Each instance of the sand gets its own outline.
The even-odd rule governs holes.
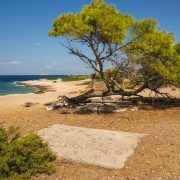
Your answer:
[[[172,180],[180,179],[180,157],[179,153],[180,145],[180,108],[175,107],[154,109],[142,110],[140,109],[136,111],[126,110],[128,111],[109,114],[102,114],[98,115],[97,113],[81,115],[75,113],[74,110],[67,110],[68,114],[64,114],[59,111],[47,111],[41,103],[28,108],[22,107],[24,106],[14,107],[0,108],[0,125],[4,124],[5,127],[12,126],[19,126],[21,133],[26,134],[30,131],[36,131],[53,126],[55,124],[61,124],[70,126],[74,126],[97,129],[101,129],[115,131],[125,131],[129,133],[148,134],[147,136],[144,136],[135,149],[133,155],[128,158],[123,168],[119,169],[104,168],[97,166],[66,160],[59,160],[55,161],[57,172],[51,176],[47,176],[41,175],[35,179],[39,180],[44,179],[52,180],[57,179],[68,180],[66,179],[75,180],[94,180],[105,179],[103,180],[111,179],[115,180],[134,179],[174,179]]]
[[[125,131],[129,133],[148,134],[138,144],[134,151],[134,154],[128,158],[123,168],[117,170],[109,168],[104,168],[97,166],[65,160],[59,160],[55,161],[57,172],[51,176],[47,176],[41,175],[34,179],[48,179],[52,180],[56,179],[87,180],[112,179],[116,180],[125,179],[180,179],[180,157],[179,153],[180,145],[180,107],[169,107],[164,108],[160,107],[155,108],[151,107],[146,109],[140,109],[136,111],[127,110],[127,111],[110,114],[102,114],[98,115],[97,113],[81,115],[75,113],[74,110],[67,110],[68,113],[64,114],[59,111],[47,111],[42,104],[56,99],[60,95],[74,96],[81,92],[76,92],[72,93],[72,91],[81,91],[86,89],[86,86],[79,86],[80,82],[60,82],[59,85],[61,85],[57,91],[40,94],[10,95],[0,96],[0,126],[3,125],[4,127],[15,126],[19,126],[21,134],[25,134],[31,131],[35,132],[54,125],[55,124],[62,124],[70,126],[75,126],[89,128],[102,129],[116,131]],[[167,90],[173,95],[180,96],[180,92],[178,88],[174,89],[168,88]],[[22,106],[27,101],[34,102],[38,102],[41,104],[34,105],[28,108]],[[146,90],[145,95],[150,94]]]

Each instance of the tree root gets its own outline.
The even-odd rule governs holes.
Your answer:
[[[113,93],[109,91],[101,92],[103,91],[96,91],[92,89],[87,92],[78,96],[70,98],[69,98],[65,96],[59,96],[57,100],[49,104],[49,107],[48,105],[47,110],[51,110],[58,109],[65,107],[70,108],[74,107],[82,103],[87,104],[87,102],[92,102],[89,99],[93,97],[100,97],[102,101],[101,101],[103,105],[104,102],[103,97],[111,95],[122,95],[121,93],[117,92],[118,93]],[[176,101],[176,98],[175,98],[171,96],[167,93],[162,93],[158,90],[154,90],[150,89],[151,91],[150,96],[153,90],[155,92],[155,96],[154,97],[150,97],[154,102],[155,98],[158,102],[158,98],[161,102],[160,98],[161,99],[164,98],[170,101]],[[133,96],[135,96],[145,100],[146,98],[142,96],[137,94],[133,94]],[[128,96],[130,98],[131,96],[128,91],[128,93],[125,95]],[[157,95],[161,95],[163,97],[161,98]],[[124,91],[123,94],[124,96]]]
[[[104,92],[100,91],[96,91],[92,89],[91,90],[85,93],[75,97],[71,98],[69,98],[65,96],[59,96],[57,100],[50,104],[47,108],[47,110],[51,110],[59,108],[68,107],[70,108],[75,106],[81,103],[83,103],[87,102],[88,99],[94,97],[101,97],[103,99],[104,96],[109,95],[110,95],[109,91]]]

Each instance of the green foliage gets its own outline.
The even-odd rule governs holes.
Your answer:
[[[132,42],[128,47],[123,49],[129,56],[130,61],[135,60],[136,65],[141,66],[142,70],[140,75],[143,76],[143,79],[148,79],[149,83],[152,83],[158,85],[158,81],[160,83],[159,86],[167,84],[171,84],[178,85],[180,81],[180,76],[179,72],[180,66],[180,57],[179,59],[180,54],[178,51],[178,44],[174,46],[174,34],[159,30],[156,28],[157,22],[151,19],[143,20],[137,22],[132,32],[132,36],[139,37]],[[146,29],[146,31],[143,30]]]
[[[41,139],[38,135],[33,133],[25,136],[20,136],[17,130],[17,128],[10,127],[9,129],[0,128],[0,179],[27,179],[34,175],[41,173],[46,173],[50,175],[51,174],[55,171],[54,165],[52,163],[55,159],[56,158],[54,153],[48,148],[48,144]]]
[[[175,51],[175,53],[174,57],[175,55],[174,60],[175,60],[174,64],[170,66],[171,71],[173,72],[173,76],[175,76],[172,78],[176,80],[176,85],[180,86],[180,42],[179,42],[177,43],[173,46]]]
[[[90,77],[87,75],[73,75],[66,77],[62,78],[62,81],[66,82],[71,81],[76,81],[88,79]]]
[[[134,21],[134,20],[131,15],[126,15],[122,14],[116,9],[114,5],[110,5],[106,3],[103,1],[93,1],[90,5],[84,6],[80,12],[81,13],[75,14],[69,13],[63,14],[58,17],[54,20],[53,28],[49,31],[49,35],[52,36],[58,36],[62,35],[69,36],[81,39],[82,38],[86,35],[89,34],[96,32],[98,37],[105,42],[108,41],[112,43],[122,43],[126,35],[126,31]]]

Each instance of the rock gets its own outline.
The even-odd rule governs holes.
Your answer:
[[[124,112],[128,109],[126,108],[122,108],[124,109],[117,109],[112,112]]]
[[[100,104],[102,105],[97,108],[97,112],[107,113],[111,113],[115,111],[113,110],[117,109],[113,106],[108,105],[104,104]]]
[[[89,105],[80,106],[76,108],[76,112],[79,113],[90,113],[97,112],[97,106],[96,106],[93,104],[87,104]]]
[[[138,109],[138,107],[134,106],[136,107],[132,107],[131,110],[133,111],[137,111]]]
[[[23,105],[26,107],[28,107],[32,106],[32,103],[31,102],[27,102]]]
[[[112,113],[115,109],[115,107],[109,105],[103,104],[88,104],[86,105],[77,107],[76,110],[77,113],[90,113],[97,112],[98,114],[101,113]]]
[[[54,108],[50,106],[46,106],[46,110],[49,111],[53,110]]]

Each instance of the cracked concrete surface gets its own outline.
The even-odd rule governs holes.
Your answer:
[[[59,159],[65,159],[77,162],[100,166],[110,168],[122,168],[127,160],[133,153],[139,141],[144,135],[142,134],[125,132],[121,131],[115,131],[100,129],[95,129],[79,127],[56,124],[48,128],[40,130],[38,133],[42,138],[48,142],[51,148],[57,155]]]

